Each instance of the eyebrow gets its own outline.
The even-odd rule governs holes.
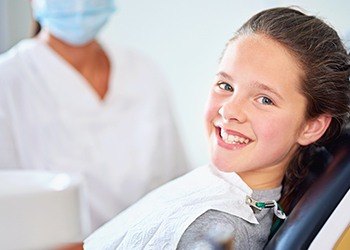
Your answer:
[[[277,91],[270,87],[265,84],[264,84],[260,82],[253,82],[251,85],[252,87],[267,91],[275,95],[279,98],[283,100],[285,99],[277,92]]]
[[[279,98],[283,100],[285,100],[284,99],[277,91],[265,84],[257,81],[251,84],[251,87],[267,91],[274,94],[275,95]],[[226,73],[222,71],[221,71],[216,74],[216,75],[220,77],[222,77],[232,82],[234,81],[232,77]]]
[[[231,81],[233,81],[233,78],[229,75],[226,73],[222,71],[221,71],[216,74],[216,75],[220,77],[220,76]]]

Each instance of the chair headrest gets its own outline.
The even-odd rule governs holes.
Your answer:
[[[310,174],[315,181],[298,202],[290,214],[288,218],[277,232],[267,244],[265,249],[303,249],[307,248],[342,199],[348,191],[350,187],[350,134],[348,129],[343,134],[336,139],[333,143],[326,146],[326,148],[321,150],[315,163],[312,167]]]

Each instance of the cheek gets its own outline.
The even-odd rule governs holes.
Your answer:
[[[267,142],[272,144],[274,141],[280,137],[279,134],[278,126],[273,122],[268,122],[270,123],[259,123],[255,125],[253,129],[258,139],[258,141],[266,143]]]
[[[208,133],[212,125],[213,120],[217,117],[220,106],[218,101],[213,94],[210,94],[206,105],[204,119],[205,117],[205,122],[207,129]]]
[[[271,145],[278,145],[284,142],[289,142],[293,143],[295,142],[299,127],[297,122],[293,119],[290,119],[290,116],[286,117],[272,117],[274,116],[262,119],[267,122],[261,122],[255,123],[254,130],[256,132],[259,139],[269,143]]]

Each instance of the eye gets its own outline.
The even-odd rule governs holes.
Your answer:
[[[264,96],[259,98],[258,99],[258,100],[261,104],[266,105],[274,105],[274,102],[269,98]]]
[[[218,82],[217,85],[220,89],[227,91],[233,92],[233,87],[229,84],[225,82]]]

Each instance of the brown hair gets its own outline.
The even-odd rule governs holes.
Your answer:
[[[289,213],[292,207],[291,203],[298,192],[297,188],[307,174],[313,155],[317,148],[333,140],[339,135],[349,119],[350,95],[350,88],[349,75],[350,77],[349,57],[343,44],[336,31],[317,17],[308,15],[292,8],[286,8],[282,7],[265,10],[253,16],[238,30],[233,38],[229,40],[228,44],[242,35],[257,34],[262,34],[282,44],[297,59],[304,74],[302,81],[302,91],[308,101],[306,113],[306,119],[311,119],[323,114],[328,114],[332,116],[331,124],[323,136],[316,142],[310,145],[304,147],[300,146],[296,153],[295,157],[290,162],[283,181],[283,188],[280,202],[283,208]]]
[[[40,32],[42,28],[39,22],[35,20],[34,19],[32,23],[32,27],[31,36],[33,37],[37,36]]]

